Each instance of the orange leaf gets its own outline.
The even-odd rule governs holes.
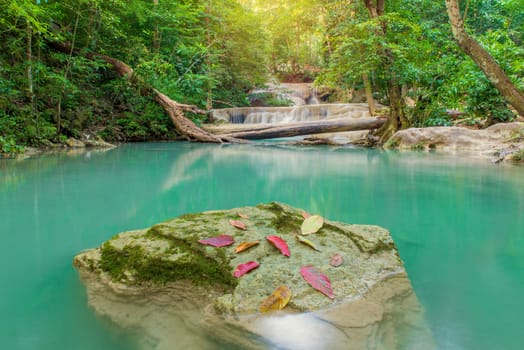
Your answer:
[[[246,230],[247,228],[246,224],[243,223],[243,222],[236,220],[229,220],[229,223],[234,227],[242,230]]]
[[[249,216],[245,214],[241,213],[238,213],[238,215],[240,218],[249,219]]]
[[[243,242],[238,245],[235,250],[235,253],[240,253],[260,243],[260,241],[254,241],[250,242]]]
[[[260,308],[260,312],[266,312],[280,310],[284,308],[288,303],[291,299],[292,293],[289,287],[282,285],[275,290],[272,294],[261,303]]]

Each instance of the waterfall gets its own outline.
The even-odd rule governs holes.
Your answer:
[[[266,89],[252,91],[253,94],[269,92],[283,99],[287,99],[294,102],[294,106],[286,107],[244,107],[220,109],[211,110],[211,117],[213,121],[218,122],[236,124],[272,124],[291,123],[309,121],[315,121],[338,118],[353,118],[370,117],[367,103],[335,104],[321,104],[317,94],[317,89],[313,87],[310,83],[285,83],[278,85],[269,84]]]
[[[307,121],[314,121],[338,118],[355,118],[370,117],[367,104],[363,103],[353,103],[351,104],[312,104],[288,107],[245,107],[221,109],[211,110],[211,118],[216,122],[223,122],[235,124],[270,124],[291,123]]]

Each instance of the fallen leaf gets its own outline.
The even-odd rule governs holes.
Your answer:
[[[236,253],[240,253],[260,243],[259,241],[254,241],[250,242],[243,242],[236,247],[235,252]]]
[[[240,218],[249,219],[249,216],[245,214],[241,213],[238,213],[238,215]]]
[[[308,235],[306,234],[316,233],[323,226],[324,222],[323,218],[318,215],[314,215],[309,217],[304,220],[301,226],[301,231],[302,235]]]
[[[285,256],[289,257],[290,253],[289,248],[285,240],[277,236],[266,236],[266,239],[273,244],[276,248],[280,250],[281,253]]]
[[[212,238],[202,239],[198,241],[198,242],[202,244],[209,245],[216,247],[221,247],[228,246],[234,243],[234,239],[232,236],[226,235],[219,235],[221,236],[210,237]]]
[[[335,254],[331,257],[330,264],[330,265],[334,267],[338,267],[342,265],[343,263],[343,259],[341,255],[339,254]]]
[[[229,223],[236,228],[243,230],[245,230],[247,229],[246,224],[243,223],[243,222],[236,220],[229,220]]]
[[[284,285],[282,285],[275,290],[272,294],[261,303],[260,308],[260,312],[266,312],[280,310],[284,308],[287,305],[291,298],[292,292],[290,288]]]
[[[238,265],[233,274],[234,276],[238,278],[251,271],[257,268],[261,265],[257,262],[253,261],[249,261],[249,262],[242,264]]]
[[[306,219],[310,217],[312,215],[306,212],[302,212],[301,214],[304,219]]]
[[[301,268],[300,272],[303,278],[315,289],[319,291],[327,296],[332,299],[334,299],[333,291],[332,288],[331,283],[328,277],[314,267],[309,265]]]
[[[320,252],[321,251],[312,241],[305,238],[299,235],[296,235],[297,239],[302,243],[306,245],[315,250]]]

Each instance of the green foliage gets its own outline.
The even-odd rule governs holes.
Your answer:
[[[247,90],[264,82],[266,74],[266,38],[259,34],[261,25],[259,17],[233,0],[213,0],[159,1],[157,6],[150,0],[121,0],[99,1],[72,0],[67,2],[51,0],[41,2],[0,0],[0,37],[5,48],[0,55],[0,135],[6,144],[43,145],[49,141],[60,142],[69,137],[82,137],[84,133],[98,134],[109,140],[120,141],[134,141],[171,139],[175,136],[172,123],[159,106],[139,88],[134,88],[124,79],[120,79],[106,63],[72,52],[59,52],[48,45],[52,41],[68,42],[83,53],[101,53],[128,63],[145,83],[155,87],[175,100],[204,107],[208,100],[220,101],[226,105],[247,105]],[[199,124],[200,117],[190,116]]]
[[[361,1],[349,6],[341,6],[338,1],[328,1],[326,5],[328,16],[328,41],[325,46],[327,67],[316,81],[321,84],[349,89],[362,87],[362,73],[370,76],[374,90],[378,96],[387,96],[387,82],[393,79],[403,87],[404,96],[415,102],[415,107],[404,107],[409,123],[414,126],[451,125],[452,121],[446,113],[446,109],[457,109],[467,113],[466,118],[471,121],[487,120],[487,124],[511,120],[513,116],[504,99],[469,57],[465,56],[458,48],[452,37],[444,2],[437,2],[426,0],[412,0],[404,1],[392,0],[386,2],[386,13],[378,19],[371,20]],[[499,63],[520,90],[524,92],[524,57],[522,31],[524,20],[523,11],[510,12],[521,0],[468,1],[467,30],[478,34],[477,38]]]

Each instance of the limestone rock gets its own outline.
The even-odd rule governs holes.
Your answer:
[[[81,141],[74,138],[70,137],[65,142],[68,147],[73,148],[84,148],[86,147],[85,143]]]
[[[318,349],[320,344],[330,349],[365,348],[403,348],[407,343],[398,337],[399,329],[413,329],[417,336],[408,339],[423,339],[424,348],[433,348],[432,339],[423,319],[423,312],[414,294],[395,245],[388,231],[377,226],[353,225],[326,220],[319,232],[308,236],[322,251],[317,252],[299,242],[295,237],[303,220],[301,210],[279,203],[270,203],[256,206],[186,215],[155,225],[148,229],[121,233],[98,248],[82,252],[73,260],[87,288],[89,303],[98,313],[108,316],[122,326],[143,329],[144,335],[159,348],[174,348],[171,340],[172,328],[163,329],[158,320],[184,319],[184,328],[209,330],[222,341],[246,348],[262,348],[269,342],[285,348],[302,349]],[[333,301],[312,288],[300,275],[300,266],[312,265],[324,272],[332,282],[335,297]],[[287,285],[292,291],[291,301],[282,312],[262,315],[258,313],[259,304],[280,285]],[[230,247],[217,248],[200,244],[198,240],[222,234],[234,236],[236,243]],[[286,240],[292,253],[290,257],[282,256],[265,238],[270,235],[277,235]],[[261,263],[259,268],[237,279],[231,275],[236,266],[251,260]],[[235,254],[234,249],[240,242],[259,240],[260,244],[240,254]],[[345,263],[337,268],[330,266],[330,258],[335,253],[342,255]],[[230,225],[229,220],[241,220],[247,225],[247,230],[240,230]],[[301,324],[300,337],[291,330]],[[284,330],[275,335],[274,327],[280,327]],[[238,213],[245,215],[250,219],[241,218]]]
[[[513,123],[500,123],[481,130],[475,130],[459,127],[442,127],[412,128],[399,131],[386,143],[385,148],[398,149],[437,150],[451,152],[466,152],[486,157],[490,157],[496,162],[512,158],[507,156],[520,152],[524,147],[524,123],[517,122]]]
[[[101,148],[115,148],[116,146],[103,140],[103,139],[97,136],[95,137],[87,137],[82,140],[86,146],[86,147]]]

